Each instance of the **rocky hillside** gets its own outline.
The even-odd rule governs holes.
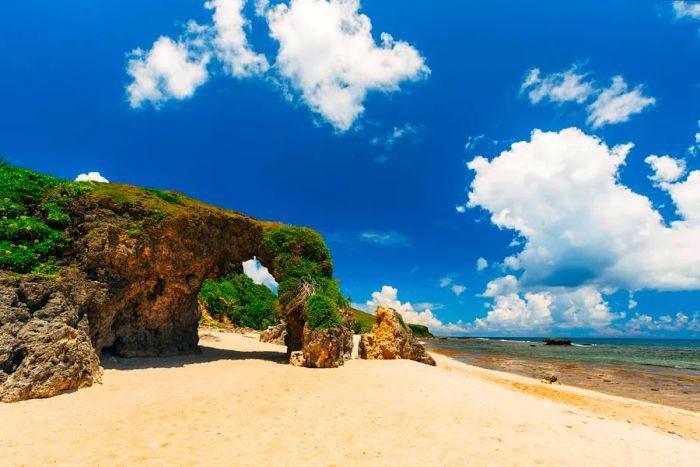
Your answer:
[[[286,341],[289,351],[303,351],[306,366],[334,367],[340,365],[351,350],[354,319],[332,275],[333,269],[330,254],[322,238],[313,230],[257,220],[236,212],[216,208],[174,192],[123,185],[63,181],[28,170],[0,163],[0,400],[9,401],[50,396],[65,390],[87,386],[100,379],[99,356],[106,350],[123,357],[168,355],[196,351],[198,314],[197,296],[204,280],[220,278],[231,265],[257,256],[279,283],[279,307],[288,325]]]

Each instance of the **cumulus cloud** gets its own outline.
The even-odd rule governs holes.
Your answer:
[[[700,312],[695,312],[691,317],[679,311],[674,315],[663,315],[656,319],[649,315],[638,313],[625,324],[625,328],[629,331],[635,331],[638,333],[644,333],[650,331],[668,331],[673,332],[685,330],[692,331],[700,331]]]
[[[207,65],[210,59],[210,54],[202,52],[193,47],[193,42],[187,38],[181,38],[176,41],[162,35],[147,52],[140,49],[133,50],[128,65],[128,73],[133,80],[127,87],[127,91],[130,105],[134,108],[141,107],[146,101],[157,107],[171,98],[184,99],[191,97],[197,88],[207,81],[208,77]]]
[[[673,182],[679,179],[685,174],[686,168],[686,164],[684,160],[680,159],[676,159],[669,156],[660,156],[650,155],[644,161],[651,166],[654,171],[654,174],[648,177],[653,181],[659,184]]]
[[[263,74],[269,70],[269,64],[264,55],[255,53],[248,42],[246,33],[249,23],[242,12],[246,0],[211,0],[204,4],[205,8],[213,11],[211,24],[200,25],[193,21],[188,21],[185,33],[176,40],[161,35],[148,52],[138,49],[132,52],[127,71],[133,81],[127,86],[127,92],[131,106],[137,108],[147,101],[157,107],[169,99],[185,99],[193,96],[197,88],[204,84],[209,78],[209,67],[214,63],[219,64],[227,75],[238,78],[250,77]]]
[[[654,178],[668,180],[662,185],[674,202],[680,219],[666,225],[647,197],[634,192],[619,182],[619,168],[623,165],[632,145],[626,144],[610,148],[602,141],[575,128],[557,132],[533,131],[530,141],[519,142],[490,161],[483,157],[476,158],[467,165],[477,174],[470,188],[468,207],[479,207],[488,211],[494,224],[500,228],[513,230],[523,241],[522,250],[512,258],[522,272],[519,278],[508,274],[489,283],[483,295],[494,299],[490,317],[483,320],[486,325],[495,326],[510,319],[515,326],[530,319],[538,325],[565,327],[604,327],[624,315],[612,312],[602,295],[621,289],[632,291],[647,289],[666,291],[700,289],[700,248],[697,240],[700,236],[700,171],[692,171],[685,179],[675,171],[655,168]],[[652,159],[649,164],[658,166],[658,159]]]
[[[364,231],[359,234],[359,237],[362,241],[379,245],[388,246],[401,246],[409,244],[409,238],[395,231],[379,232],[381,231]]]
[[[266,286],[270,289],[276,292],[277,290],[278,284],[267,268],[262,265],[255,257],[253,259],[243,262],[243,271],[255,284],[262,284]]]
[[[242,11],[246,0],[210,0],[205,5],[206,9],[214,10],[212,31],[214,35],[213,48],[218,59],[223,63],[225,71],[233,77],[248,77],[265,73],[269,68],[269,64],[265,56],[254,52],[248,42],[246,30],[249,26],[249,22],[243,15]]]
[[[478,259],[476,263],[476,267],[478,271],[482,271],[487,268],[488,268],[489,264],[487,260],[484,258],[482,257],[478,258]]]
[[[427,326],[432,332],[440,334],[456,334],[468,332],[473,328],[465,326],[460,322],[445,324],[436,317],[430,309],[423,309],[423,311],[419,311],[409,302],[401,302],[398,298],[398,289],[385,285],[378,291],[372,293],[372,298],[366,302],[365,309],[372,312],[378,307],[381,306],[392,308],[401,314],[405,322],[411,324],[419,324]]]
[[[614,124],[628,121],[632,115],[640,113],[646,108],[655,104],[656,100],[652,97],[644,96],[642,91],[642,87],[640,84],[630,91],[626,82],[621,76],[615,76],[610,87],[603,90],[598,96],[594,102],[589,105],[587,109],[589,114],[587,122],[594,128],[598,128],[608,124]]]
[[[89,172],[87,173],[79,174],[75,179],[75,181],[80,182],[91,182],[106,183],[110,182],[98,172]]]
[[[586,108],[588,114],[587,123],[594,128],[598,128],[608,124],[622,123],[628,121],[632,115],[639,113],[656,102],[654,98],[643,95],[643,87],[639,85],[630,90],[622,75],[613,77],[611,85],[607,87],[598,86],[593,80],[588,79],[588,74],[579,72],[578,67],[574,65],[570,69],[563,72],[557,72],[542,76],[540,68],[534,68],[529,71],[521,85],[521,92],[527,92],[531,103],[536,104],[546,101],[558,104],[569,102],[580,104],[593,100]]]
[[[700,3],[695,2],[683,1],[673,1],[673,7],[674,11],[677,18],[686,18],[700,20]]]
[[[280,3],[268,9],[266,14],[271,36],[279,42],[279,49],[276,61],[276,68],[292,89],[299,93],[306,104],[339,131],[347,131],[364,110],[364,101],[370,91],[394,92],[399,90],[402,82],[419,80],[428,75],[430,71],[421,55],[414,47],[403,41],[397,41],[387,33],[381,33],[381,43],[377,44],[372,35],[372,25],[369,17],[359,13],[360,0],[292,0],[289,4]]]
[[[466,292],[466,286],[455,284],[450,288],[453,293],[457,296],[459,297],[465,290]]]
[[[566,71],[553,73],[541,78],[541,70],[538,68],[534,68],[529,71],[521,87],[522,91],[529,90],[528,97],[533,104],[537,104],[544,100],[547,100],[555,103],[576,102],[580,104],[586,101],[596,91],[592,82],[586,80],[586,74],[578,74],[576,66]]]
[[[431,72],[417,50],[406,42],[394,40],[388,33],[382,33],[380,45],[374,41],[370,18],[360,13],[360,0],[293,0],[271,6],[267,0],[255,0],[255,12],[267,21],[271,37],[280,43],[274,68],[263,54],[256,53],[248,40],[247,31],[251,25],[242,12],[247,0],[210,0],[203,5],[213,12],[211,22],[202,26],[190,20],[184,34],[177,39],[161,36],[147,52],[139,48],[132,51],[127,71],[132,81],[127,87],[129,102],[134,109],[148,102],[157,107],[170,99],[185,99],[193,96],[196,90],[209,79],[211,68],[218,65],[229,77],[244,78],[263,76],[278,85],[291,100],[296,93],[309,107],[339,131],[347,131],[363,112],[365,98],[371,91],[396,92],[404,82],[421,80]],[[389,145],[415,131],[413,126],[396,127],[386,140]]]

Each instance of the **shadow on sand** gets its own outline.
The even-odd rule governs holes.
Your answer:
[[[108,370],[135,370],[153,368],[175,368],[193,364],[198,364],[224,360],[234,360],[238,361],[249,360],[261,360],[279,364],[288,364],[288,359],[284,351],[241,351],[215,348],[201,345],[198,353],[170,356],[123,358],[107,353],[103,353],[101,365]]]

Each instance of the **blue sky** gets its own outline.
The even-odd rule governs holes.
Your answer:
[[[615,0],[581,2],[364,0],[216,1],[145,0],[43,2],[27,0],[6,5],[0,18],[0,152],[17,164],[70,179],[94,170],[111,181],[173,189],[208,202],[261,218],[314,227],[327,238],[344,292],[360,306],[393,305],[411,319],[444,334],[519,335],[568,334],[572,335],[700,337],[700,176],[697,152],[700,148],[700,4],[688,2]]]

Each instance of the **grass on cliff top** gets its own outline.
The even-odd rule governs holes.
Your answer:
[[[53,274],[58,272],[60,260],[75,246],[68,232],[73,222],[70,207],[75,198],[83,196],[94,188],[94,184],[69,182],[22,168],[12,166],[0,160],[0,269],[21,273]]]

